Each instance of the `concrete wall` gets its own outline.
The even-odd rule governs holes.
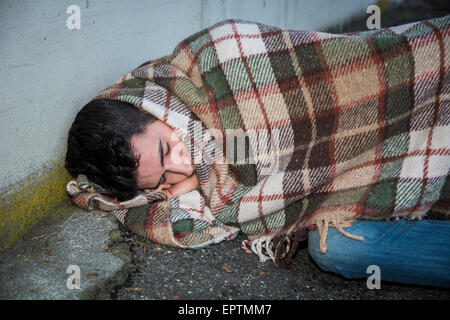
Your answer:
[[[50,1],[20,0],[0,0],[0,249],[7,247],[44,217],[51,215],[57,205],[68,199],[64,187],[70,177],[63,167],[67,133],[76,112],[102,89],[116,81],[124,74],[145,61],[169,54],[178,42],[193,33],[222,20],[230,18],[240,18],[295,29],[320,30],[328,26],[337,24],[355,15],[365,14],[366,7],[375,1],[363,0],[130,0],[125,1],[91,0]],[[69,5],[78,5],[81,10],[81,30],[71,30],[66,27],[66,20],[71,15],[65,12]]]

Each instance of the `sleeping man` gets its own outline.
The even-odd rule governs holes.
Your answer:
[[[247,236],[252,250],[263,261],[270,259],[277,266],[288,265],[300,241],[308,240],[308,252],[321,268],[349,278],[367,278],[367,268],[374,264],[380,267],[383,280],[450,287],[450,222],[431,220],[438,215],[443,219],[450,217],[450,82],[450,16],[375,31],[338,35],[309,31],[295,31],[243,20],[226,20],[196,33],[178,44],[170,55],[144,63],[101,92],[79,112],[69,132],[66,168],[78,180],[69,182],[67,189],[74,203],[83,208],[110,211],[131,231],[152,241],[180,248],[197,248],[232,239],[240,232]],[[225,162],[219,157],[207,162],[216,139],[228,153],[229,142],[218,138],[236,130],[245,134],[250,157],[245,156],[243,162]],[[214,139],[202,139],[205,132],[215,132]]]

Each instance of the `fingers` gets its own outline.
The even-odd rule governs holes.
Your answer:
[[[172,198],[172,195],[170,191],[166,190],[164,190],[160,191],[166,195],[168,199]]]
[[[171,185],[169,184],[163,184],[165,185],[160,185],[157,189],[151,190],[153,189],[144,189],[144,192],[148,193],[149,192],[153,191],[157,191],[162,193],[166,195],[168,199],[171,199],[173,197],[171,192],[167,189],[170,189]]]
[[[169,189],[173,186],[170,184],[162,184],[156,189],[143,189],[143,191],[147,193],[152,191],[156,191],[163,192],[161,191]]]

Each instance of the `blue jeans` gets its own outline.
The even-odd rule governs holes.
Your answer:
[[[399,220],[394,222],[382,221],[358,220],[353,222],[351,227],[344,230],[350,233],[364,236],[364,242],[348,238],[332,227],[328,228],[327,245],[327,252],[323,254],[319,252],[319,236],[317,231],[309,231],[308,249],[311,256],[320,268],[340,275],[348,279],[357,278],[367,278],[372,275],[374,271],[367,272],[368,265],[379,265],[381,281],[385,281],[445,287],[450,287],[450,221],[424,220],[413,221]]]

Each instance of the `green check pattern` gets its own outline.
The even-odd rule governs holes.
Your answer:
[[[176,129],[191,151],[200,183],[199,189],[168,201],[147,196],[147,203],[136,206],[116,202],[111,207],[123,224],[136,233],[157,242],[183,248],[196,248],[234,238],[239,231],[247,234],[250,240],[271,236],[277,266],[304,236],[305,230],[318,227],[321,235],[321,250],[326,252],[326,231],[329,224],[350,237],[343,229],[356,219],[421,218],[433,209],[445,214],[449,214],[450,120],[450,16],[373,31],[339,35],[310,31],[290,30],[243,20],[225,20],[201,31],[180,42],[170,55],[147,62],[122,77],[120,81],[102,91],[96,98],[109,98],[130,102],[145,112],[149,112]],[[219,147],[234,155],[236,147],[226,138],[231,131],[244,134],[246,143],[243,161],[222,161],[225,153],[211,152]],[[78,205],[88,207],[85,196],[81,192],[76,195]],[[88,203],[101,209],[106,207],[91,197]],[[203,139],[208,132],[213,132],[208,139]]]

